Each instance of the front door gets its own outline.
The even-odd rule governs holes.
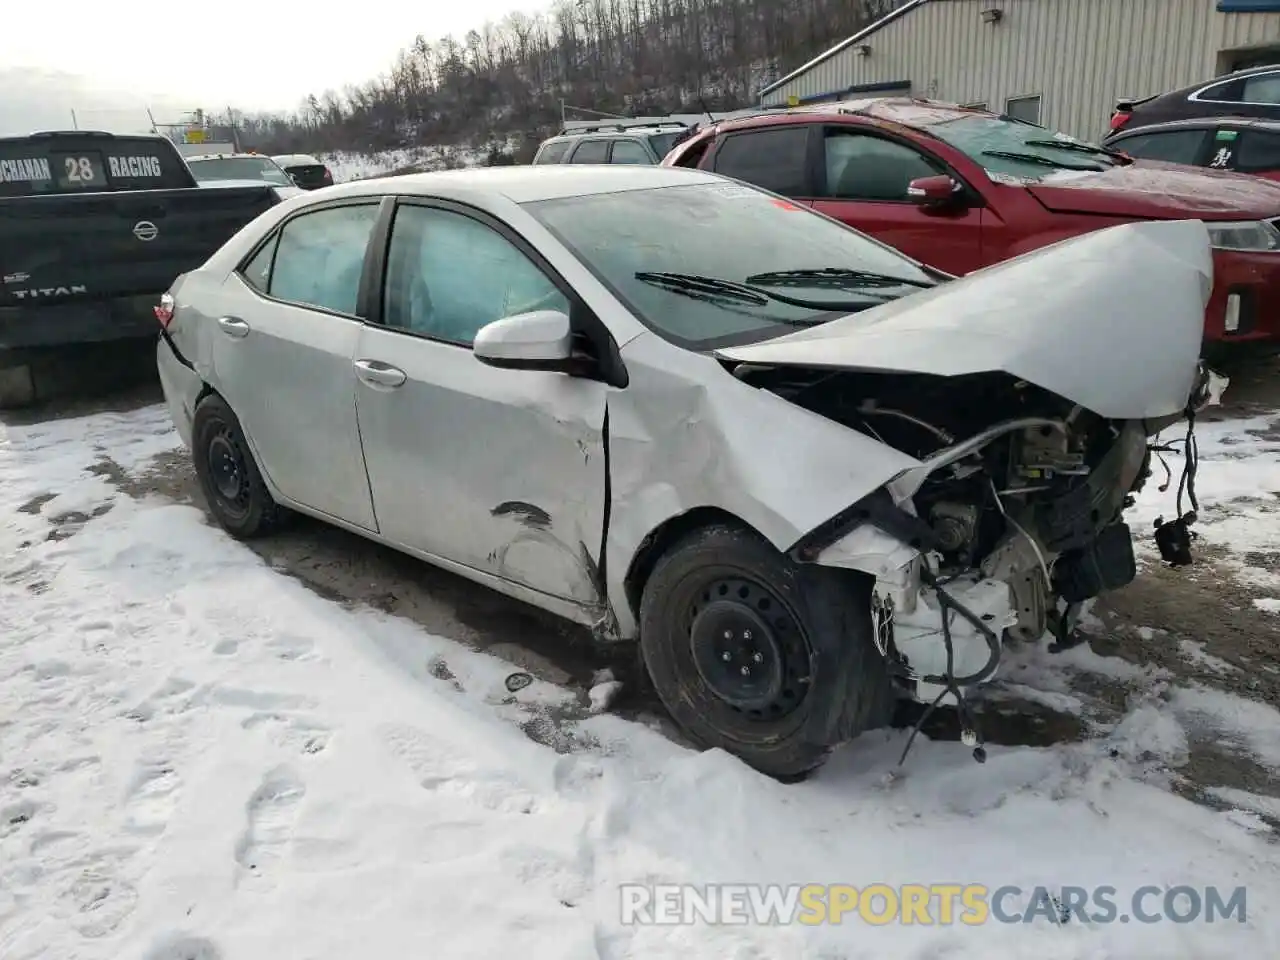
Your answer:
[[[303,506],[373,531],[373,508],[361,455],[355,403],[355,379],[351,364],[362,323],[357,315],[357,298],[365,255],[378,210],[377,199],[322,209],[289,219],[242,269],[226,279],[225,314],[212,318],[213,358],[217,386],[240,420],[263,472],[281,493]]]
[[[962,204],[947,209],[933,210],[921,207],[908,197],[907,188],[913,179],[942,175],[955,176],[940,160],[901,140],[849,128],[831,127],[824,130],[822,172],[826,183],[820,184],[812,207],[897,249],[916,260],[955,275],[962,275],[984,267],[981,207]]]
[[[549,595],[590,604],[598,600],[596,572],[604,529],[606,476],[603,434],[607,387],[598,382],[550,372],[498,369],[477,361],[470,348],[478,329],[499,318],[536,309],[572,311],[567,289],[542,266],[519,240],[479,213],[451,205],[402,202],[395,215],[389,249],[381,324],[364,327],[356,349],[357,405],[364,451],[380,533],[406,547],[510,580]]]

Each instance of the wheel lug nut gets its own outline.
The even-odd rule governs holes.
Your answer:
[[[752,640],[752,633],[750,629],[743,631],[743,640]]]
[[[732,630],[725,630],[723,635],[725,639],[732,639],[733,635]]]
[[[750,676],[750,668],[746,666],[743,666],[740,671],[743,676]]]
[[[724,652],[722,655],[722,660],[726,662],[730,661],[732,658],[730,652]]]
[[[763,661],[763,657],[761,653],[755,652],[752,656],[752,660],[756,663],[760,663]]]

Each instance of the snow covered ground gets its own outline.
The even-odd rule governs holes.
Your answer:
[[[377,152],[366,154],[341,151],[322,155],[321,159],[328,165],[337,183],[380,176],[409,169],[426,171],[476,166],[484,161],[487,151],[447,145],[432,147],[421,147]],[[511,151],[516,145],[508,142],[505,147]]]
[[[179,445],[161,406],[133,410],[0,429],[0,958],[7,960],[350,960],[354,958],[707,958],[713,960],[956,958],[1205,958],[1280,955],[1279,799],[1237,787],[1214,787],[1196,804],[1179,788],[1198,737],[1229,746],[1270,784],[1280,771],[1280,716],[1273,707],[1155,667],[1078,648],[1059,655],[1024,649],[1011,658],[1004,692],[1083,716],[1102,683],[1119,692],[1114,718],[1090,720],[1088,735],[1041,747],[992,745],[982,766],[959,744],[919,738],[903,768],[895,766],[907,732],[878,730],[847,747],[812,782],[783,787],[719,752],[691,752],[648,724],[581,707],[584,693],[513,675],[513,665],[398,618],[324,599],[207,524],[200,510],[127,484]],[[1111,886],[1124,898],[1142,886],[1247,887],[1247,922],[930,925],[915,924],[622,926],[619,885],[630,883],[910,883]],[[1273,416],[1201,427],[1202,534],[1258,605],[1250,614],[1280,621],[1280,583],[1258,558],[1280,549],[1280,420]],[[1216,664],[1208,634],[1174,651],[1208,676],[1241,668]],[[1173,502],[1151,485],[1136,510],[1144,526]],[[568,715],[557,752],[525,731]],[[1280,653],[1260,649],[1259,669],[1276,672]]]

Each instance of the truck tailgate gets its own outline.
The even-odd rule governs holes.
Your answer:
[[[17,306],[34,307],[164,292],[180,274],[198,267],[243,226],[279,201],[269,184],[261,187],[240,187],[215,190],[191,188],[13,197],[0,200],[0,308]]]

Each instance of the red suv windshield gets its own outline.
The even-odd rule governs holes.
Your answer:
[[[971,114],[929,125],[927,131],[967,155],[991,174],[1036,180],[1059,177],[1065,172],[1098,172],[1126,163],[1121,158],[1102,148],[1051,129],[991,115]]]

